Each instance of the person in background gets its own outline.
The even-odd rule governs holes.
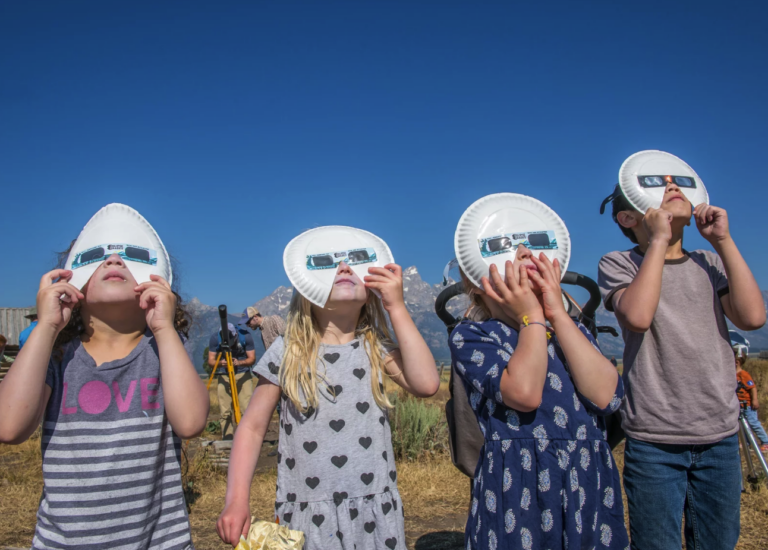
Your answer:
[[[19,337],[19,350],[21,350],[32,332],[38,323],[37,308],[33,307],[29,314],[24,317],[32,321],[32,323],[24,330],[23,330]]]
[[[737,390],[738,398],[741,403],[746,403],[745,415],[749,424],[755,435],[761,441],[760,451],[764,453],[768,452],[768,435],[759,420],[758,415],[759,404],[757,386],[748,372],[742,369],[747,358],[745,354],[739,353],[739,349],[734,347],[737,380],[738,382]]]
[[[11,357],[5,356],[4,352],[7,344],[7,339],[4,335],[0,334],[0,363],[8,363],[13,362],[14,359]]]
[[[228,327],[232,344],[231,349],[239,403],[241,414],[244,414],[253,392],[252,374],[250,370],[256,361],[256,353],[252,335],[245,330],[238,329],[230,322]],[[228,375],[226,359],[222,356],[219,362],[216,375],[218,388],[217,393],[221,417],[222,440],[232,440],[235,428],[232,418],[234,414],[232,392]],[[219,330],[210,337],[208,363],[211,368],[217,368],[216,361],[217,356],[221,349],[221,336]]]
[[[618,363],[615,357],[616,356],[612,356],[610,360],[610,362],[614,367],[618,367]]]
[[[257,308],[253,307],[247,307],[244,311],[238,325],[246,326],[254,330],[260,329],[265,351],[270,347],[277,337],[285,335],[285,322],[280,316],[274,315],[263,317]]]

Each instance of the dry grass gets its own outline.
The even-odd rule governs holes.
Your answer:
[[[451,550],[462,547],[462,535],[469,497],[469,480],[455,469],[445,453],[432,458],[398,463],[398,487],[402,496],[406,515],[406,532],[410,550]],[[0,445],[0,546],[28,547],[33,536],[36,512],[42,486],[40,444],[39,435],[18,446]],[[191,507],[190,520],[194,542],[198,550],[227,550],[229,546],[221,543],[215,531],[215,523],[222,509],[226,488],[226,474],[211,465],[204,452],[196,452],[184,481],[192,482],[187,492]],[[768,547],[768,488],[762,487],[742,495],[742,530],[737,550],[762,550]],[[275,469],[255,475],[251,489],[251,511],[254,516],[272,520],[276,480]],[[768,361],[750,361],[746,367],[755,380],[768,410]],[[448,397],[447,372],[438,393],[430,402],[442,408]],[[214,384],[211,390],[211,419],[217,419],[219,413]],[[623,467],[623,447],[619,446],[614,453],[619,468]],[[190,452],[197,450],[193,442]]]

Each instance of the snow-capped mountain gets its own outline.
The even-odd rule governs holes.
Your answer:
[[[447,342],[448,335],[445,326],[435,313],[434,307],[436,298],[444,287],[441,283],[432,285],[422,279],[416,267],[412,266],[403,271],[404,301],[416,325],[438,361],[450,362],[450,354]],[[202,371],[203,353],[210,337],[220,326],[217,307],[202,304],[195,297],[186,305],[194,319],[193,326],[190,332],[190,346],[197,367]],[[613,326],[619,333],[619,337],[614,337],[609,334],[600,334],[598,339],[603,353],[608,356],[622,357],[624,345],[616,317],[601,305],[595,314],[598,326]],[[263,315],[279,315],[286,318],[294,289],[281,286],[254,304]],[[750,341],[753,350],[768,349],[768,327],[764,327],[758,331],[743,333]],[[448,309],[455,316],[461,315],[467,306],[467,300],[463,295],[450,300]],[[257,358],[263,356],[264,350],[260,334],[257,330],[254,334],[254,341],[256,345]],[[242,312],[238,311],[229,317],[230,322],[236,322]],[[763,292],[764,301],[768,304],[768,292]]]

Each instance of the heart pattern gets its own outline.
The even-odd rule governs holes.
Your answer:
[[[329,354],[324,354],[323,358],[327,361],[332,364],[336,363],[340,357],[340,353],[327,353]]]
[[[321,480],[317,477],[309,477],[307,478],[306,478],[305,482],[310,488],[314,490],[319,484]]]
[[[347,463],[348,457],[344,455],[340,456],[335,456],[331,457],[331,460],[332,464],[338,468],[341,468]]]
[[[333,420],[329,422],[330,427],[336,432],[338,433],[339,432],[343,429],[345,425],[345,421],[342,419],[338,419],[340,420]]]
[[[391,444],[387,444],[383,430],[375,427],[377,421],[385,430],[388,425],[386,412],[375,406],[368,378],[370,367],[361,341],[355,341],[349,346],[319,352],[318,371],[324,371],[325,381],[318,405],[303,412],[282,396],[279,423],[286,440],[281,443],[277,457],[279,468],[284,468],[278,493],[285,513],[278,516],[283,524],[303,525],[343,542],[346,547],[369,548],[374,539],[368,539],[368,534],[375,534],[377,544],[384,549],[405,548],[397,542],[401,536],[394,529],[400,513],[397,499],[384,484],[396,482],[396,472],[389,462]],[[341,510],[341,506],[347,506],[350,521],[361,520],[363,529],[345,530],[333,515]],[[361,501],[348,495],[361,495],[376,512],[372,517],[353,507]],[[269,374],[279,375],[281,360],[272,354],[266,358]],[[331,507],[308,506],[319,498],[333,500]],[[374,444],[384,463],[366,454]],[[333,443],[325,440],[333,433]],[[351,349],[361,350],[352,355]],[[354,378],[362,382],[353,384]],[[353,445],[356,439],[360,447]]]

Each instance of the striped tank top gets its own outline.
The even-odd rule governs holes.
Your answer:
[[[42,446],[44,484],[32,550],[54,549],[102,550],[192,549],[189,521],[181,483],[180,440],[174,433],[165,415],[157,347],[150,331],[126,358],[102,364],[99,368],[77,339],[66,345],[61,361],[51,360],[45,381],[53,390],[44,416]]]

